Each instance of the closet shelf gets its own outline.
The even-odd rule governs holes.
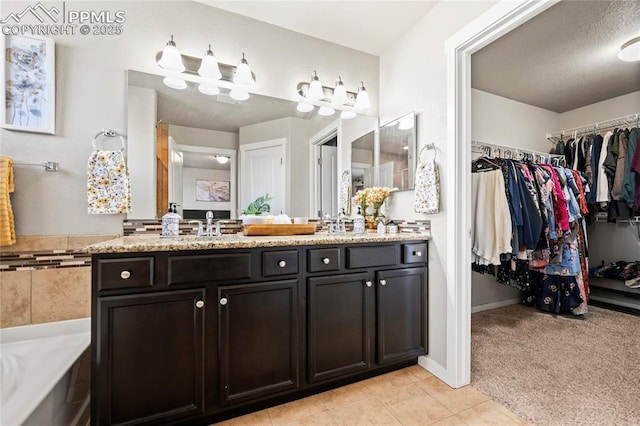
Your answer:
[[[625,116],[599,122],[568,129],[549,133],[546,134],[546,139],[554,143],[560,138],[566,135],[567,136],[577,137],[582,135],[628,125],[640,125],[640,113],[636,113]]]

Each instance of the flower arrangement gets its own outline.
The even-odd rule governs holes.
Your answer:
[[[373,216],[374,218],[378,216],[380,208],[392,190],[391,188],[383,187],[370,187],[372,188],[367,188],[357,191],[353,198],[353,204],[361,207],[363,214]]]

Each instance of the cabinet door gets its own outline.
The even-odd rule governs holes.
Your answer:
[[[401,270],[383,271],[377,273],[377,363],[381,365],[412,358],[425,354],[427,345],[427,309],[426,272],[425,268],[410,268]]]
[[[308,308],[307,327],[308,351],[307,357],[309,382],[315,382],[365,370],[370,367],[370,343],[371,307],[375,289],[372,284],[371,277],[365,273],[358,273],[312,278],[308,278],[307,295],[307,304]]]
[[[97,326],[99,338],[96,347],[96,365],[94,371],[94,390],[98,393],[91,395],[95,410],[92,414],[92,424],[103,425],[124,425],[176,420],[204,413],[204,312],[205,290],[194,290],[99,298],[97,304]]]
[[[219,329],[220,393],[223,403],[232,403],[253,399],[298,387],[299,349],[299,316],[298,279],[265,283],[218,287]]]

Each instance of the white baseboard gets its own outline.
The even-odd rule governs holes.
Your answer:
[[[431,358],[427,356],[420,356],[418,359],[418,365],[419,365],[441,380],[447,384],[452,387],[452,381],[449,380],[449,373],[447,369],[440,364],[435,361]]]
[[[473,306],[471,309],[471,314],[475,313],[488,310],[502,307],[521,303],[522,300],[519,298],[511,298],[513,299],[508,299],[491,303],[481,305]]]

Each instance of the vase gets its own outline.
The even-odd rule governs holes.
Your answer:
[[[377,230],[378,222],[378,217],[373,215],[367,215],[366,217],[365,215],[366,228],[370,230]]]

